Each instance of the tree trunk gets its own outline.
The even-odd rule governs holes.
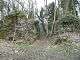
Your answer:
[[[55,33],[55,26],[56,14],[56,8],[57,10],[56,4],[56,0],[55,0],[55,4],[53,5],[55,5],[54,10],[54,18],[51,31],[51,36],[53,33],[54,31]]]

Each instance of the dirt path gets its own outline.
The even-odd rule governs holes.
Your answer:
[[[68,56],[68,57],[64,55],[64,53],[60,51],[59,53],[55,51],[54,50],[54,49],[59,50],[55,48],[51,48],[49,45],[49,42],[45,40],[41,40],[43,41],[36,41],[33,45],[29,46],[26,48],[17,48],[14,46],[16,45],[10,42],[5,42],[7,41],[0,43],[0,60],[80,60],[80,55],[76,55]]]
[[[14,43],[8,42],[5,41],[0,43],[0,60],[80,60],[80,54],[79,56],[80,52],[80,51],[76,52],[77,51],[73,51],[77,53],[73,54],[72,52],[72,55],[68,56],[63,53],[65,52],[58,49],[63,49],[59,47],[55,48],[51,47],[50,43],[48,43],[50,42],[46,40],[48,39],[43,39],[45,40],[37,40],[36,43],[35,41],[33,45],[28,46],[25,44],[15,45]],[[55,50],[60,50],[58,52]],[[73,37],[74,40],[75,36],[74,38],[75,34]],[[20,48],[23,47],[25,48]],[[55,45],[54,47],[56,47]],[[64,48],[63,50],[65,50]]]

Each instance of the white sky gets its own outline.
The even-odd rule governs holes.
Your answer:
[[[40,8],[44,6],[44,0],[37,0],[37,7]],[[47,0],[47,2],[48,4],[54,1],[55,0]]]
[[[44,7],[44,0],[36,0],[38,10],[39,9],[42,7]],[[47,0],[47,4],[49,4],[54,1],[56,0]],[[25,5],[28,0],[23,0],[26,1],[25,3],[24,1]],[[35,2],[35,0],[31,0],[34,2]]]

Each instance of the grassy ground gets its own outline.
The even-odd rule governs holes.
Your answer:
[[[67,39],[67,40],[60,38],[55,38],[53,37],[48,40],[49,39],[43,38],[41,40],[37,40],[32,44],[26,43],[21,41],[15,42],[11,42],[3,40],[0,40],[0,60],[80,60],[80,42],[77,40],[80,40],[80,38],[76,37],[78,38],[74,37],[75,35],[72,37],[74,39]],[[55,44],[55,42],[57,39],[57,44]],[[61,41],[63,42],[60,42]]]
[[[54,46],[49,43],[49,41],[43,40],[41,41],[36,41],[34,44],[30,45],[22,43],[18,44],[20,43],[16,44],[9,42],[4,41],[6,42],[1,42],[0,45],[0,60],[80,60],[80,44],[78,43],[68,43],[70,42],[66,43],[65,42],[59,45],[54,45]]]

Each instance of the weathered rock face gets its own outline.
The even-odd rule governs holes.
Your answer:
[[[36,17],[34,23],[36,31],[39,35],[43,35],[48,33],[48,22],[46,18]]]

